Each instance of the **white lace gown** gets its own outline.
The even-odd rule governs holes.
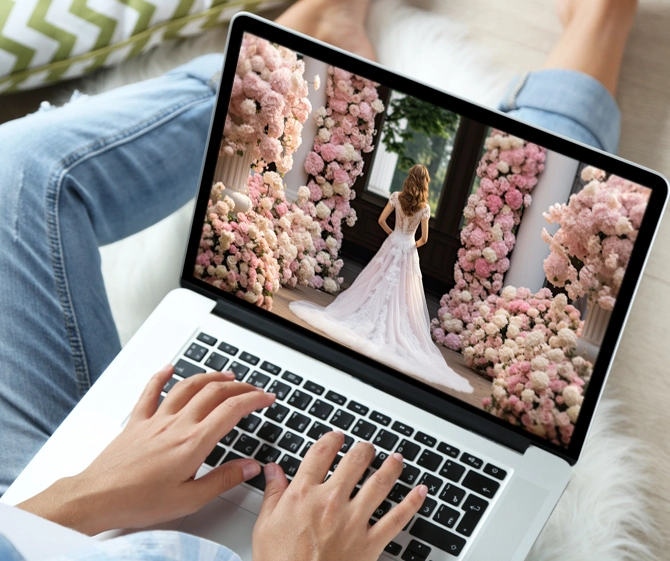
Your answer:
[[[415,241],[416,231],[422,219],[430,216],[429,205],[412,216],[405,215],[398,200],[398,193],[393,193],[389,200],[396,212],[396,226],[370,262],[357,277],[352,285],[325,308],[307,301],[289,303],[290,310],[306,322],[350,348],[401,371],[426,381],[442,385],[461,392],[472,393],[473,389],[468,380],[454,372],[448,365],[430,335],[430,324]]]

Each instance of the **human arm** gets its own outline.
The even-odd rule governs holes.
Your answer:
[[[61,479],[41,493],[22,503],[18,507],[91,536],[109,529],[145,527],[192,513],[220,494],[259,473],[261,468],[255,460],[237,460],[216,468],[197,480],[193,477],[217,442],[235,426],[244,415],[273,404],[275,397],[249,385],[235,382],[232,373],[210,373],[193,376],[176,384],[158,407],[159,393],[174,371],[170,365],[151,378],[133,411],[125,428],[86,469],[77,475]]]
[[[417,249],[421,247],[426,244],[428,240],[429,224],[430,215],[429,215],[421,219],[421,235],[420,239],[416,243]]]
[[[380,215],[378,219],[379,224],[388,236],[392,233],[392,229],[388,225],[386,221],[389,216],[394,209],[394,208],[389,200],[385,206]]]
[[[265,466],[266,486],[264,502],[253,533],[252,543],[254,561],[339,561],[351,559],[358,561],[376,561],[384,548],[418,512],[428,491],[424,484],[414,488],[401,503],[395,506],[374,525],[369,525],[369,519],[391,490],[404,467],[401,454],[391,454],[376,473],[369,477],[352,500],[351,493],[376,455],[371,443],[359,442],[345,455],[331,476],[324,482],[333,461],[345,440],[341,432],[329,432],[311,447],[290,486],[282,470],[274,464]]]

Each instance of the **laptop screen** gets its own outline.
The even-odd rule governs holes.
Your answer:
[[[564,449],[569,445],[652,191],[615,175],[457,113],[247,33],[243,38],[193,273],[196,278],[370,358]]]

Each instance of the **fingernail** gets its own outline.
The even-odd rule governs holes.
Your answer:
[[[277,469],[275,464],[271,463],[265,466],[264,470],[266,481],[272,481],[277,475]]]
[[[166,364],[161,370],[161,372],[165,372],[172,368],[174,366],[170,363]]]
[[[343,432],[339,430],[335,430],[334,432],[333,430],[334,434],[337,434],[341,436],[344,436],[344,433]]]
[[[392,454],[392,457],[397,461],[401,463],[401,464],[404,463],[404,459],[401,453],[396,452]]]
[[[428,491],[428,487],[425,485],[421,485],[417,487],[417,488],[419,495],[424,498],[427,496]]]
[[[247,463],[243,468],[243,477],[245,481],[252,478],[256,476],[261,472],[261,468],[259,464],[255,462],[251,463]]]

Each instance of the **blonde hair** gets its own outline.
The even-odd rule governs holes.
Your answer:
[[[398,198],[404,213],[410,216],[415,214],[425,206],[428,200],[430,177],[427,168],[421,164],[417,164],[410,169],[408,175],[403,184],[403,188]]]

